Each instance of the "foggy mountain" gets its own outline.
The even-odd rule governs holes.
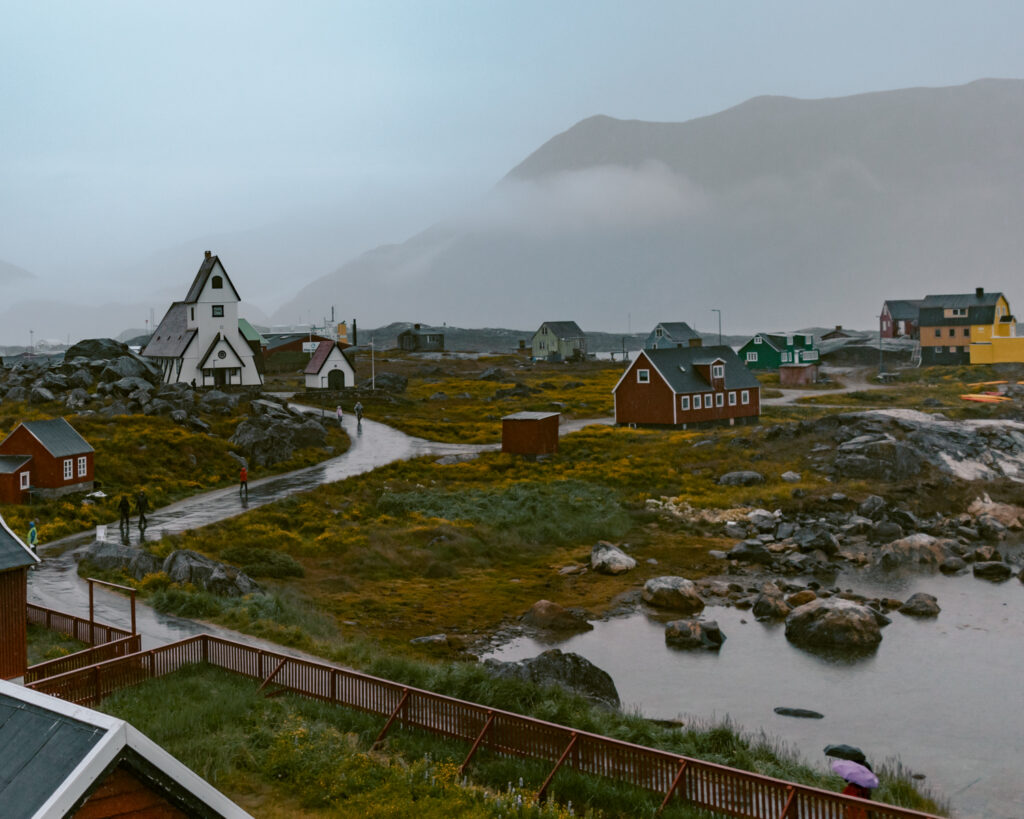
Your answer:
[[[714,115],[679,123],[656,123],[592,116],[546,142],[514,169],[470,210],[456,215],[401,244],[377,247],[305,287],[272,318],[284,322],[334,304],[366,326],[397,320],[465,326],[537,327],[542,320],[576,320],[584,330],[647,330],[657,321],[684,320],[705,331],[718,326],[711,308],[721,308],[725,332],[783,329],[809,325],[873,326],[884,298],[919,298],[928,293],[1003,290],[1013,304],[1024,297],[1018,285],[1024,238],[1024,80],[981,80],[964,86],[899,90],[820,100],[760,97]]]

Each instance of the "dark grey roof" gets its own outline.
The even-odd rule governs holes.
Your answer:
[[[184,300],[188,304],[193,304],[197,302],[210,276],[218,263],[222,269],[226,283],[234,295],[235,299],[241,301],[238,293],[227,274],[226,270],[215,254],[204,259]]]
[[[928,295],[921,304],[919,322],[921,326],[949,325],[990,324],[995,320],[995,312],[998,301],[1002,298],[1002,292],[936,295]],[[969,315],[958,317],[946,317],[943,312],[947,309],[967,309]]]
[[[884,303],[888,308],[891,317],[895,320],[917,320],[920,308],[924,300],[888,300]]]
[[[309,332],[295,332],[291,333],[263,333],[262,336],[265,341],[268,352],[290,343],[297,341],[324,341],[324,337],[314,333],[311,340]]]
[[[39,562],[38,558],[34,555],[24,542],[13,533],[4,520],[0,517],[0,571],[5,571],[33,565]],[[2,780],[3,768],[0,764],[0,780]]]
[[[921,304],[922,308],[940,307],[945,308],[957,308],[981,306],[994,307],[1002,296],[1002,292],[983,292],[980,296],[976,293],[962,294],[927,295]]]
[[[30,817],[46,802],[105,735],[105,730],[0,693],[0,799],[5,817]]]
[[[583,337],[585,334],[574,321],[548,321],[541,324],[542,329],[545,326],[557,337],[562,339]]]
[[[684,341],[701,338],[700,334],[696,332],[685,322],[660,322],[657,326],[661,327],[666,335],[674,340]]]
[[[752,389],[760,387],[760,382],[747,368],[732,349],[724,344],[709,347],[677,348],[646,350],[642,352],[664,379],[677,394],[701,392],[708,390],[710,385],[695,368],[721,360],[725,367],[725,384],[727,389]]]
[[[22,422],[22,425],[36,438],[53,457],[64,457],[83,454],[94,451],[92,446],[62,417],[57,419]]]
[[[182,356],[197,333],[196,329],[187,329],[188,313],[189,306],[182,302],[173,302],[142,353],[144,356],[162,358],[178,358]]]
[[[25,455],[0,455],[0,474],[10,474],[17,471],[18,469],[31,459],[31,456]]]

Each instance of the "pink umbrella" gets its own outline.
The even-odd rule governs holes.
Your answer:
[[[876,775],[863,765],[850,760],[840,759],[833,759],[830,763],[831,769],[845,780],[865,788],[873,789],[878,787],[879,781]]]

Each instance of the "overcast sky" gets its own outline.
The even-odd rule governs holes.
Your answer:
[[[50,293],[95,291],[110,299],[126,281],[112,273],[171,247],[208,237],[284,224],[345,225],[341,253],[353,255],[386,241],[397,242],[466,206],[547,139],[591,114],[676,122],[719,111],[762,93],[814,98],[920,85],[956,85],[983,77],[1024,77],[1024,2],[867,2],[608,2],[586,1],[433,2],[198,2],[0,1],[0,260],[28,269]],[[265,288],[254,295],[270,311],[281,292]],[[148,286],[146,265],[135,266],[132,282]],[[307,272],[314,279],[347,260]],[[8,302],[29,289],[0,291]]]

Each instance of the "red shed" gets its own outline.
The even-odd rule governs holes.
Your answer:
[[[27,594],[27,568],[34,565],[40,561],[23,541],[13,533],[4,520],[0,517],[0,678],[9,679],[24,675],[27,663],[26,622]]]
[[[31,463],[20,465],[16,470],[18,486],[17,493],[23,493],[27,488],[24,483],[29,480],[31,492],[46,496],[57,496],[73,492],[92,491],[94,484],[94,450],[64,418],[22,422],[0,443],[0,456],[15,456],[31,458]],[[0,476],[0,493],[8,491],[5,481]],[[23,477],[26,465],[30,474],[28,479]],[[11,477],[6,482],[14,485],[15,478]],[[13,486],[8,490],[15,496]]]
[[[560,414],[553,412],[534,412],[524,411],[502,417],[502,452],[525,455],[538,455],[558,452],[558,442]]]
[[[805,363],[803,364],[784,364],[779,366],[780,386],[784,387],[799,386],[817,383],[818,371],[818,364],[813,364]]]
[[[760,383],[729,346],[713,346],[643,350],[629,366],[613,390],[616,424],[691,427],[717,424],[756,423],[759,417]]]

